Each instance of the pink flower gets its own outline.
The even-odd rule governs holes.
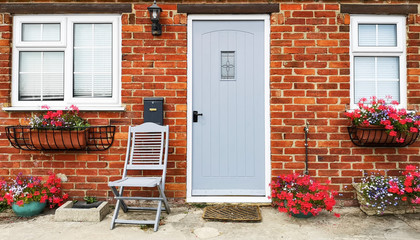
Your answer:
[[[71,109],[77,112],[79,112],[79,108],[76,106],[75,105],[71,105],[70,108]]]
[[[393,131],[390,131],[389,135],[392,136],[396,136],[397,134],[397,132],[392,130]]]
[[[397,141],[395,142],[400,143],[404,143],[405,139],[403,138],[399,138],[395,140]]]
[[[386,129],[390,130],[395,128],[394,127],[393,125],[386,125],[385,128]]]
[[[338,219],[341,215],[338,213],[334,213],[334,217],[335,215]]]
[[[418,132],[418,128],[410,127],[410,132]]]
[[[16,205],[20,206],[24,205],[24,204],[23,200],[20,200],[16,202]]]

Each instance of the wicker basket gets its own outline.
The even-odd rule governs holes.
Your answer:
[[[353,186],[356,191],[357,195],[357,200],[359,201],[360,207],[361,210],[368,215],[384,215],[401,214],[416,213],[420,213],[420,207],[410,204],[407,202],[402,202],[400,203],[396,206],[387,206],[387,207],[383,213],[382,212],[378,213],[377,209],[368,206],[364,198],[363,197],[361,189],[361,184],[359,183],[353,183]]]

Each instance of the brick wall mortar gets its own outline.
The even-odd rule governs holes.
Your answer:
[[[411,163],[420,164],[419,143],[400,149],[362,148],[356,147],[350,142],[346,128],[348,122],[342,115],[349,103],[349,15],[340,13],[340,4],[293,1],[286,3],[282,1],[271,1],[280,3],[280,12],[271,14],[271,60],[270,64],[271,110],[271,153],[272,176],[294,172],[302,172],[304,168],[305,154],[303,129],[306,121],[310,123],[309,134],[309,173],[322,181],[330,179],[334,189],[341,192],[341,198],[353,203],[354,194],[350,184],[360,179],[365,173],[375,171],[385,174],[398,174],[398,170]],[[0,176],[8,176],[19,173],[46,175],[51,169],[56,173],[65,173],[70,179],[64,186],[71,196],[80,198],[86,195],[94,195],[108,200],[112,196],[105,183],[120,178],[122,173],[128,126],[143,123],[143,97],[165,97],[165,124],[170,125],[170,153],[168,167],[167,190],[169,198],[186,199],[186,116],[187,68],[186,64],[187,42],[187,15],[176,13],[176,1],[168,1],[159,5],[164,9],[162,16],[163,34],[159,37],[153,37],[150,33],[150,22],[146,9],[150,2],[133,4],[133,12],[122,14],[122,101],[126,108],[126,112],[87,112],[81,113],[93,124],[112,124],[117,126],[116,138],[113,146],[105,152],[47,153],[20,151],[11,147],[4,134],[0,134]],[[419,59],[420,15],[409,15],[407,19],[407,77],[408,109],[420,109]],[[0,12],[0,103],[7,107],[10,102],[11,76],[11,15]],[[0,130],[4,133],[4,126],[21,124],[30,112],[8,112],[0,111]],[[129,194],[151,194],[146,191],[133,191]],[[186,4],[198,1],[181,1]],[[242,2],[264,2],[251,0]],[[220,3],[238,1],[216,1]],[[152,172],[143,172],[146,176]]]

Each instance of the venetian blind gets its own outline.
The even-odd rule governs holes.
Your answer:
[[[112,24],[74,24],[74,60],[73,64],[74,68],[73,75],[73,97],[93,98],[104,97],[108,98],[112,96]]]

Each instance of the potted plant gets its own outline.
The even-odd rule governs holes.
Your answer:
[[[73,208],[96,208],[101,205],[103,201],[98,201],[96,197],[92,196],[86,196],[82,199],[85,201],[74,201]]]
[[[380,99],[375,98],[377,97],[371,97],[371,100],[368,104],[366,98],[361,99],[358,104],[359,108],[352,111],[346,111],[345,116],[351,120],[352,126],[348,128],[351,140],[358,146],[367,146],[371,145],[380,146],[405,146],[414,143],[418,135],[420,122],[420,116],[417,116],[415,112],[408,112],[404,109],[398,109],[399,102],[395,101]]]
[[[87,139],[86,127],[90,126],[87,121],[78,116],[79,110],[75,105],[71,105],[64,113],[62,110],[52,111],[48,111],[39,115],[36,115],[29,118],[29,126],[37,131],[29,131],[29,138],[33,146],[38,149],[83,149],[86,147]],[[48,106],[41,107],[48,110]]]
[[[371,174],[362,178],[361,183],[354,183],[353,185],[357,193],[357,197],[362,211],[369,215],[397,214],[406,213],[413,213],[420,212],[420,171],[413,165],[408,165],[403,173],[403,176],[399,177],[391,176],[384,176],[375,174]]]
[[[333,211],[333,207],[336,203],[334,197],[337,193],[329,191],[328,186],[329,183],[323,185],[314,180],[308,175],[301,175],[294,173],[296,174],[284,175],[280,176],[270,184],[271,192],[272,205],[277,208],[279,212],[285,212],[292,216],[300,218],[305,218],[318,215],[322,210]],[[337,213],[333,213],[338,217],[341,216]]]
[[[2,180],[0,181],[1,191],[5,195],[0,196],[0,201],[5,201],[11,206],[13,211],[19,216],[27,217],[36,215],[42,212],[47,204],[51,209],[56,206],[61,206],[66,199],[68,199],[68,194],[63,195],[61,189],[61,179],[51,172],[48,178],[44,183],[41,177],[31,176],[25,176],[21,174],[18,174],[15,179],[8,181]]]

